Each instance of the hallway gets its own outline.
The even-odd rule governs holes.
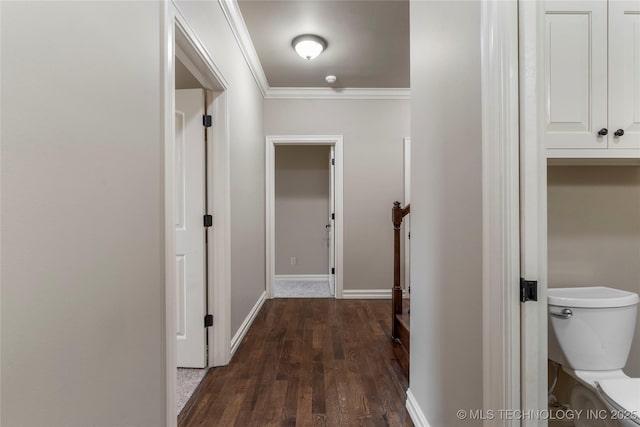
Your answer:
[[[278,299],[266,302],[230,364],[225,367],[211,369],[179,417],[179,427],[206,426],[408,426],[413,425],[405,408],[407,383],[394,356],[393,344],[390,338],[390,300]]]

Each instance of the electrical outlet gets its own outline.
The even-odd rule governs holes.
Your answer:
[[[297,261],[297,258],[295,257],[291,257],[290,260],[291,265],[296,265]]]

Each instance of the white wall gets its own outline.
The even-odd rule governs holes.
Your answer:
[[[640,166],[557,166],[548,168],[548,265],[549,287],[608,286],[633,292],[640,293]],[[640,316],[637,321],[635,339],[625,371],[630,376],[640,377]]]
[[[1,129],[1,215],[2,219],[1,262],[1,425],[5,427],[26,426],[161,426],[165,424],[165,362],[163,192],[160,87],[160,4],[156,2],[1,2],[2,106]],[[262,98],[217,2],[180,2],[182,8],[229,82],[232,189],[232,335],[264,289],[264,151],[262,117]]]
[[[329,156],[330,152],[329,146],[293,146],[285,145],[275,147],[275,275],[327,275],[329,267],[329,235],[326,226],[329,222],[330,176]],[[291,264],[291,257],[296,257],[296,265]]]
[[[412,297],[411,302],[411,354],[410,389],[432,427],[481,425],[481,421],[460,420],[455,416],[458,409],[482,409],[482,239],[480,29],[480,1],[411,1],[411,135],[412,139],[411,254]]]
[[[391,289],[393,282],[393,227],[391,221],[391,211],[393,200],[403,201],[403,137],[409,136],[409,102],[405,100],[265,100],[264,115],[265,135],[294,135],[307,134],[330,135],[344,135],[344,289]]]

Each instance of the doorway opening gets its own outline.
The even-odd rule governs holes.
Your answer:
[[[166,381],[167,386],[166,401],[168,425],[175,425],[179,411],[189,406],[188,400],[209,367],[226,365],[230,358],[230,303],[229,274],[230,232],[229,139],[227,121],[227,82],[209,54],[174,3],[167,1],[162,9],[163,17],[163,86],[162,91],[164,124],[163,133],[165,164],[164,203],[165,221]],[[177,374],[178,367],[191,369]]]
[[[342,263],[343,203],[342,136],[266,136],[266,250],[267,294],[269,298],[278,297],[329,297],[342,298]]]
[[[280,145],[275,148],[275,262],[274,298],[329,298],[335,296],[335,283],[332,279],[332,271],[335,267],[334,226],[334,147],[325,145],[310,146],[298,145]]]

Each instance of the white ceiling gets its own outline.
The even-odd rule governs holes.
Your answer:
[[[325,87],[348,88],[409,88],[409,2],[405,0],[382,1],[378,0],[318,0],[310,1],[288,0],[283,1],[261,0],[240,0],[238,4],[268,81],[270,87]],[[318,58],[308,61],[298,56],[291,46],[291,41],[295,36],[309,33],[318,35],[328,40],[328,47]],[[325,77],[330,74],[336,75],[338,79],[334,85],[326,84]]]

